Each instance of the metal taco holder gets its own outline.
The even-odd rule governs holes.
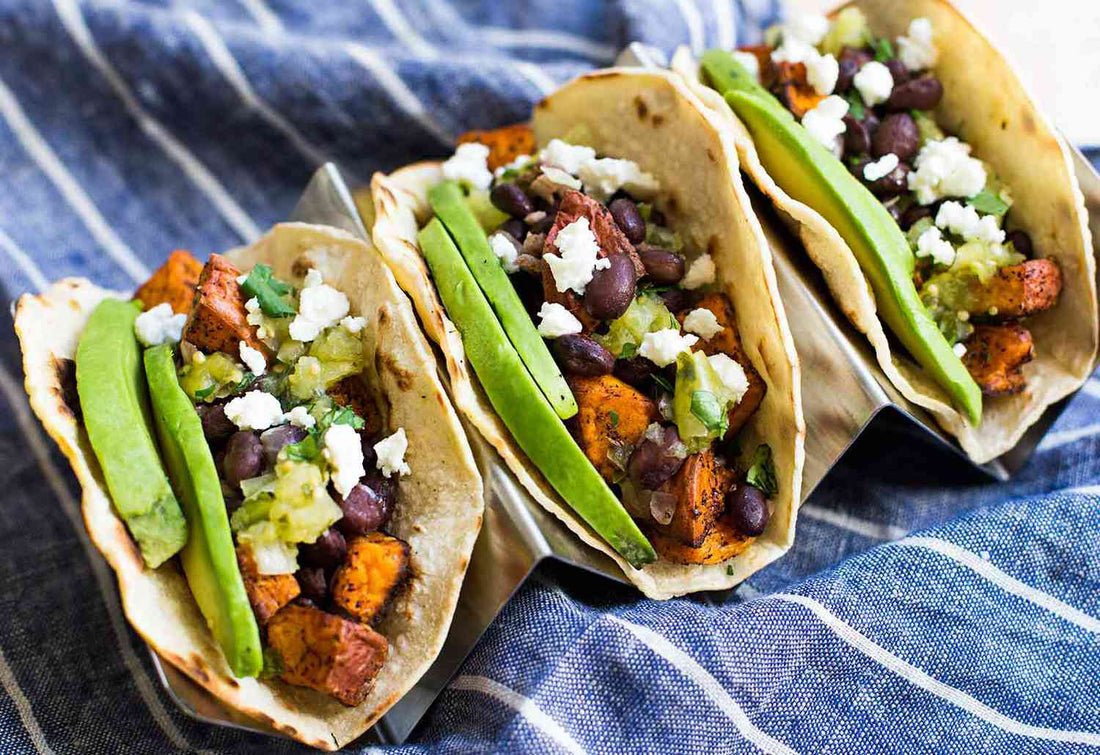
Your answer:
[[[948,452],[993,479],[1006,480],[1022,467],[1072,396],[1052,405],[1013,449],[987,465],[973,465],[952,439],[937,426],[929,415],[900,396],[879,369],[866,339],[852,327],[830,298],[819,273],[762,199],[756,196],[753,209],[760,216],[773,251],[781,294],[800,357],[804,384],[803,405],[807,430],[802,496],[804,502],[837,461],[877,417],[893,421],[892,430]],[[558,520],[541,508],[518,483],[496,453],[464,419],[468,437],[485,484],[485,515],[447,640],[433,665],[419,682],[387,712],[366,737],[384,743],[403,743],[513,594],[543,560],[554,559],[625,584],[622,574],[608,557],[582,545]],[[351,194],[336,167],[328,163],[316,171],[291,216],[291,220],[334,226],[369,239]],[[151,650],[155,669],[169,696],[185,714],[202,722],[264,734],[283,736],[259,722],[227,708]],[[1074,167],[1088,206],[1092,236],[1100,240],[1100,177],[1081,154],[1074,149]],[[622,53],[617,64],[664,67],[663,56],[635,42]],[[721,602],[731,591],[703,598]]]

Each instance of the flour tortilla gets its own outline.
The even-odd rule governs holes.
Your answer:
[[[674,74],[613,68],[580,77],[538,104],[532,122],[540,146],[578,126],[598,153],[633,160],[657,178],[662,188],[655,202],[693,249],[709,249],[718,267],[719,285],[734,305],[745,352],[768,386],[762,405],[739,437],[746,458],[760,442],[771,445],[780,487],[767,530],[744,553],[726,563],[708,566],[675,564],[663,561],[635,570],[601,539],[558,495],[519,448],[493,410],[464,357],[462,339],[441,304],[417,244],[417,230],[431,215],[426,192],[443,179],[439,162],[418,163],[389,175],[375,174],[371,188],[374,241],[402,286],[411,296],[427,332],[444,353],[456,405],[495,448],[529,493],[587,544],[611,556],[635,585],[651,598],[663,599],[691,592],[731,588],[786,552],[793,541],[804,457],[804,437],[798,360],[778,292],[769,249],[740,179],[735,148],[714,117]]]
[[[334,751],[362,734],[421,677],[438,654],[448,630],[482,516],[482,483],[458,418],[437,378],[434,354],[419,329],[412,308],[372,246],[333,228],[283,223],[253,245],[228,255],[243,270],[261,262],[270,265],[279,278],[300,280],[307,268],[316,267],[327,281],[350,296],[352,314],[367,317],[362,339],[368,356],[365,378],[378,393],[391,430],[404,426],[409,444],[406,458],[413,472],[399,479],[400,500],[388,530],[410,544],[414,578],[379,629],[390,642],[390,655],[366,701],[351,709],[322,693],[272,680],[235,679],[197,607],[175,559],[156,570],[145,569],[139,552],[113,509],[102,475],[78,417],[75,390],[67,395],[58,370],[74,356],[80,334],[94,307],[106,297],[128,298],[127,294],[104,290],[83,279],[63,279],[38,296],[24,295],[18,303],[15,324],[23,352],[26,388],[33,409],[69,461],[83,489],[82,510],[90,537],[116,572],[125,613],[134,629],[163,657],[227,705],[313,747]]]
[[[1037,108],[1008,63],[956,8],[944,0],[911,0],[903,4],[886,0],[859,0],[850,4],[863,10],[875,35],[893,38],[905,34],[912,18],[930,18],[940,58],[933,70],[944,85],[945,95],[934,116],[945,129],[973,146],[975,156],[989,163],[1010,188],[1014,201],[1009,228],[1026,230],[1039,254],[1057,260],[1063,274],[1063,289],[1057,306],[1025,321],[1034,336],[1035,359],[1023,367],[1029,385],[1023,393],[1004,397],[984,397],[981,426],[972,426],[939,386],[904,352],[895,351],[878,316],[872,291],[853,253],[838,233],[813,208],[791,199],[764,170],[749,133],[718,93],[701,83],[698,65],[686,48],[677,51],[671,67],[685,78],[693,91],[724,120],[745,171],[782,213],[823,275],[838,304],[856,327],[867,336],[887,377],[906,399],[929,411],[943,428],[955,436],[964,450],[976,463],[985,463],[1010,450],[1047,407],[1079,388],[1091,373],[1097,350],[1097,301],[1094,260],[1083,197],[1074,174],[1068,146]]]

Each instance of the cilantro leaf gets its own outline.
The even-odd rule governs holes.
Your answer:
[[[731,577],[734,573],[734,569],[732,565],[731,563],[731,565],[727,565],[726,574]]]
[[[610,410],[608,414],[611,425],[613,428],[618,427],[620,420],[619,413],[615,410]]]
[[[310,432],[303,440],[284,446],[284,451],[289,459],[297,461],[313,462],[320,454],[320,445],[318,439],[318,434]]]
[[[853,88],[848,91],[844,96],[849,105],[849,114],[857,120],[862,121],[866,114],[866,107],[861,96],[858,91]]]
[[[875,53],[875,60],[882,63],[895,57],[894,47],[891,41],[887,38],[872,38],[868,41]]]
[[[210,397],[215,393],[219,386],[217,382],[205,388],[195,391],[195,399],[200,400],[204,400]]]
[[[334,406],[322,418],[318,424],[322,432],[333,425],[342,424],[349,425],[357,430],[365,428],[365,421],[354,412],[350,407]]]
[[[286,317],[296,314],[295,308],[282,297],[292,292],[292,287],[288,284],[273,277],[269,266],[262,264],[256,264],[240,287],[247,296],[256,298],[262,311],[270,317]]]
[[[992,190],[987,187],[970,199],[968,200],[968,204],[980,213],[1001,217],[1007,212],[1010,207],[1009,203],[1005,202],[998,193]]]
[[[717,431],[721,434],[728,425],[728,417],[724,409],[724,405],[712,392],[704,390],[697,390],[692,393],[691,402],[691,412],[704,426],[709,432]]]
[[[233,393],[241,393],[250,387],[259,377],[250,371],[246,371],[240,381],[236,384],[232,390]]]
[[[619,358],[624,359],[628,359],[634,356],[637,351],[637,344],[630,342],[625,342],[620,351]]]
[[[750,485],[759,489],[769,498],[778,493],[778,484],[770,447],[766,444],[760,444],[754,454],[752,462],[746,476],[746,482]]]

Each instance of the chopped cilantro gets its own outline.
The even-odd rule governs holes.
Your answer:
[[[366,422],[349,407],[334,406],[323,415],[308,431],[307,437],[297,443],[289,444],[284,447],[288,458],[298,461],[312,462],[320,455],[321,447],[321,442],[325,432],[333,425],[342,424],[350,426],[357,430],[363,429]]]
[[[620,418],[619,413],[615,410],[610,410],[608,415],[611,425],[611,427],[615,428],[619,426]]]
[[[717,431],[721,434],[728,425],[728,417],[724,409],[724,405],[712,392],[704,390],[697,390],[692,393],[691,402],[691,412],[704,426],[709,431]]]
[[[1009,203],[1005,202],[998,193],[987,187],[970,199],[968,200],[968,204],[980,213],[992,215],[1000,217],[1006,213],[1010,207]]]
[[[246,280],[241,284],[241,288],[247,296],[256,298],[262,311],[270,317],[286,317],[296,314],[294,307],[283,298],[292,291],[292,287],[288,284],[273,277],[269,265],[257,264],[250,272]]]
[[[318,435],[311,432],[304,439],[296,443],[288,444],[284,448],[287,458],[297,461],[313,462],[320,454],[320,445],[318,441]]]
[[[731,577],[734,573],[734,569],[732,563],[731,565],[727,565],[726,574]]]
[[[651,376],[655,383],[664,390],[670,393],[674,393],[674,387],[664,376],[658,373],[653,373]]]
[[[322,418],[318,424],[322,431],[333,425],[342,424],[350,425],[357,430],[365,428],[365,421],[355,413],[350,407],[334,406]]]
[[[762,491],[769,498],[778,493],[778,484],[770,447],[766,444],[760,444],[754,454],[752,462],[746,476],[746,482]]]
[[[198,400],[204,400],[213,395],[218,388],[218,385],[215,381],[215,383],[206,388],[195,391],[195,398]]]
[[[858,90],[852,88],[843,96],[849,105],[849,114],[857,120],[862,121],[866,114],[866,107]]]
[[[868,41],[874,52],[876,61],[883,63],[895,57],[894,47],[891,41],[887,38],[872,38]]]
[[[257,375],[250,371],[246,371],[240,381],[234,386],[233,391],[235,393],[241,393],[250,387],[257,379]]]
[[[628,359],[634,356],[637,351],[637,344],[630,342],[625,342],[622,347],[618,358]]]

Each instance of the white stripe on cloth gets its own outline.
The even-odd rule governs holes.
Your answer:
[[[516,692],[510,688],[487,677],[474,675],[463,675],[454,679],[449,686],[450,689],[479,692],[490,696],[513,709],[535,728],[547,736],[566,751],[579,755],[586,751],[565,731],[560,724],[544,711],[532,700]]]
[[[557,89],[557,85],[555,81],[546,74],[540,66],[526,61],[511,61],[510,65],[514,66],[517,73],[529,81],[539,90],[542,95],[548,95]]]
[[[736,44],[736,29],[732,9],[732,0],[712,0],[718,28],[718,46],[723,49],[732,49]]]
[[[937,538],[915,536],[896,541],[893,545],[907,547],[914,547],[932,550],[970,569],[1005,591],[1031,602],[1064,620],[1091,632],[1100,633],[1100,620],[1047,593],[1030,586],[1001,570],[980,556],[953,543]]]
[[[994,709],[965,692],[939,681],[920,669],[883,648],[830,612],[824,605],[809,597],[790,594],[778,594],[771,597],[806,607],[839,638],[869,658],[910,683],[925,690],[964,711],[1008,733],[1047,741],[1094,746],[1100,746],[1100,733],[1055,729],[1032,725],[1012,718]]]
[[[138,123],[144,133],[157,144],[173,162],[177,164],[195,185],[211,202],[229,225],[247,242],[260,237],[260,229],[211,172],[204,166],[161,124],[144,110],[116,70],[98,48],[84,20],[78,0],[52,0],[54,7],[68,32],[89,62],[103,75],[134,120]]]
[[[438,140],[448,145],[453,144],[453,138],[429,113],[417,97],[375,51],[357,43],[346,43],[344,48],[348,55],[371,74],[383,89],[389,94],[396,104]]]
[[[391,0],[367,0],[396,39],[416,55],[426,59],[435,59],[439,57],[439,51],[422,36],[412,28],[404,16]]]
[[[701,55],[705,47],[705,30],[703,17],[693,0],[674,0],[687,27],[690,47],[693,54],[697,56]]]
[[[526,47],[540,49],[548,49],[574,53],[601,62],[612,62],[619,51],[613,46],[564,32],[552,30],[527,28],[523,29],[492,27],[471,27],[492,45],[505,48],[517,48]]]
[[[1082,392],[1094,398],[1100,398],[1100,382],[1095,378],[1090,378],[1081,388]]]
[[[799,516],[803,516],[841,528],[872,539],[889,540],[896,540],[908,534],[908,530],[886,523],[874,522],[855,517],[843,512],[811,505],[803,505],[799,510]]]
[[[1074,442],[1100,434],[1100,424],[1092,424],[1081,427],[1048,433],[1037,447],[1037,451],[1046,451],[1056,449]]]
[[[37,752],[43,755],[52,755],[54,751],[49,746],[40,725],[35,717],[28,699],[19,686],[2,650],[0,650],[0,684],[12,700],[29,737]]]
[[[0,79],[0,112],[24,149],[55,186],[94,238],[131,278],[137,281],[145,280],[149,274],[149,270],[136,255],[114,232],[91,200],[29,120],[14,95],[4,82]]]
[[[738,704],[712,675],[693,658],[660,634],[651,629],[631,622],[614,615],[608,615],[608,619],[624,628],[656,654],[664,659],[700,687],[710,700],[734,723],[745,738],[766,752],[793,755],[796,751],[756,727]]]
[[[14,412],[18,424],[30,447],[33,456],[55,495],[60,501],[61,507],[78,537],[93,571],[103,602],[107,609],[112,627],[126,667],[134,678],[136,686],[152,717],[174,746],[188,752],[191,746],[170,718],[132,647],[130,633],[119,609],[114,588],[115,581],[109,573],[101,555],[92,544],[82,522],[79,503],[73,499],[69,489],[52,461],[36,421],[31,415],[25,394],[16,381],[5,368],[0,367],[0,389]]]
[[[268,8],[264,0],[239,0],[247,11],[255,20],[264,33],[269,34],[278,34],[284,31],[282,23],[276,14]]]
[[[49,284],[44,275],[30,256],[26,253],[0,228],[0,247],[19,267],[38,291],[42,291],[47,288]]]

